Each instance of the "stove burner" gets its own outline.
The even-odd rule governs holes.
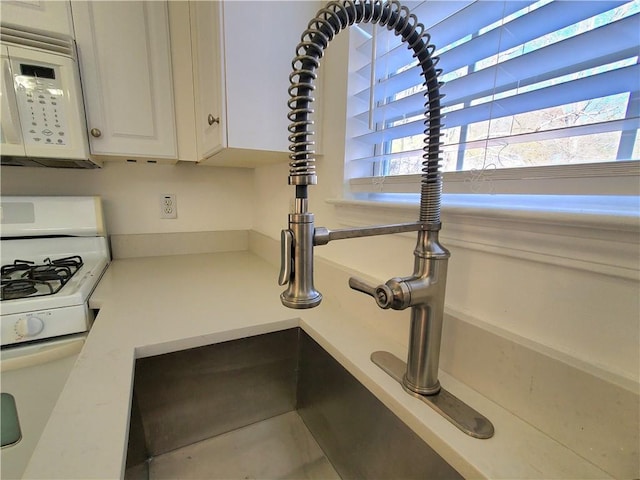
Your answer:
[[[13,264],[5,265],[0,268],[0,273],[3,278],[16,272],[24,271],[28,270],[33,267],[34,262],[23,260],[15,260]]]
[[[49,293],[44,294],[53,294],[53,287],[45,282],[39,282],[35,280],[25,279],[23,280],[14,280],[2,281],[2,300],[21,298],[31,296],[38,292],[37,285],[40,284],[44,285],[49,289]]]
[[[22,260],[16,260],[11,264],[5,265],[0,268],[0,273],[2,278],[1,299],[8,300],[29,297],[33,297],[56,294],[83,265],[82,257],[78,256],[72,256],[54,260],[47,258],[42,263],[37,265],[32,261]]]

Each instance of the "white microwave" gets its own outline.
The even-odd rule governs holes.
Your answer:
[[[97,166],[90,158],[86,123],[75,43],[70,37],[53,37],[40,33],[29,32],[3,25],[1,33],[1,81],[0,152],[3,165],[70,167],[92,167]]]

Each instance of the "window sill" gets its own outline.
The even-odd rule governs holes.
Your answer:
[[[640,273],[640,199],[635,196],[508,195],[444,194],[442,200],[442,240],[445,245],[465,248],[591,271],[623,278],[638,280]],[[351,198],[327,200],[335,207],[339,222],[345,225],[358,226],[416,221],[418,214],[419,195],[411,194],[360,194]]]

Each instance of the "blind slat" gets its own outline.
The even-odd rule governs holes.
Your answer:
[[[598,61],[602,63],[609,63],[638,53],[638,37],[640,30],[640,13],[625,18],[582,34],[555,43],[551,45],[503,62],[496,67],[489,67],[460,78],[447,82],[443,90],[448,96],[447,103],[452,104],[452,98],[456,101],[464,101],[464,97],[482,96],[494,88],[494,79],[498,90],[502,88],[513,88],[513,79],[517,78],[518,85],[526,85],[532,82],[527,79],[538,81],[553,77],[549,74],[557,71],[561,75],[596,65]],[[417,74],[416,69],[411,69],[376,84],[374,92],[374,100],[379,102],[386,97],[390,97],[420,83],[421,79]],[[457,48],[442,54],[439,65],[445,73],[457,69],[462,62],[458,57]],[[369,98],[370,89],[367,88],[356,94],[358,98]],[[449,85],[459,83],[459,88],[465,90],[467,94],[456,93]],[[473,59],[463,59],[473,62],[487,57],[483,55]],[[496,78],[498,68],[504,80]],[[467,84],[464,79],[473,77]],[[617,38],[615,42],[608,41],[612,38]],[[571,58],[572,62],[567,62],[567,58]],[[599,4],[604,2],[593,2]]]
[[[556,31],[609,10],[626,2],[614,2],[606,1],[552,2],[511,21],[503,27],[495,28],[463,43],[440,55],[436,49],[436,54],[441,56],[441,62],[448,58],[447,63],[441,63],[443,70],[452,71],[466,65],[474,63],[495,53],[499,45],[503,51],[517,46],[551,32]],[[516,1],[512,2],[481,1],[462,9],[455,17],[451,17],[428,29],[438,50],[460,39],[460,29],[452,28],[451,22],[465,22],[467,36],[506,16],[525,8],[533,2]],[[376,79],[381,79],[411,62],[411,56],[399,38],[393,35],[379,35],[376,71]],[[367,76],[370,72],[370,65],[360,69],[359,73]],[[420,21],[429,13],[415,9]],[[370,52],[370,41],[360,51]],[[425,4],[431,5],[432,1]]]
[[[467,150],[479,148],[501,147],[507,145],[531,142],[540,142],[557,138],[564,138],[603,133],[637,130],[640,126],[640,117],[622,119],[592,124],[575,126],[566,128],[527,133],[452,144],[443,146],[443,151],[463,149]],[[371,164],[385,160],[395,160],[408,157],[422,157],[423,150],[408,151],[350,159],[347,163],[360,164]]]
[[[450,9],[450,14],[444,17],[433,17],[431,11],[435,4],[442,3],[450,3],[437,0],[427,0],[418,6],[412,11],[425,26],[427,30],[442,37],[442,44],[448,44],[463,38],[465,32],[458,28],[452,29],[452,24],[461,24],[458,22],[464,22],[466,32],[476,31],[520,10],[534,3],[537,0],[483,0],[471,2],[460,2],[457,10]]]
[[[402,4],[410,9],[412,13],[416,14],[419,20],[427,29],[453,15],[472,4],[478,0],[449,0],[451,1],[423,2],[402,2]],[[402,45],[401,39],[392,35],[387,38],[380,36],[377,37],[377,41],[376,48],[379,55],[383,55],[389,51]],[[357,47],[357,51],[366,54],[371,51],[373,39],[371,38]],[[363,25],[360,27],[366,29],[370,32],[375,26],[371,24]],[[424,5],[429,3],[428,16],[424,13]]]
[[[526,7],[535,2],[527,0],[503,1],[504,0],[449,1],[433,0],[424,2],[411,10],[436,42],[436,46],[445,46],[461,39],[469,32],[480,29],[500,20],[504,15],[509,15]],[[397,56],[398,50],[406,48],[399,37],[392,35],[384,36],[380,35],[377,39],[376,48],[380,58],[388,57],[392,58]],[[371,52],[372,38],[357,49],[361,52]],[[456,28],[451,28],[451,22],[464,22],[467,28],[464,32]]]
[[[640,80],[640,65],[636,64],[627,67],[553,86],[507,98],[451,112],[446,115],[444,122],[447,128],[470,124],[495,118],[567,104],[627,92],[638,92]],[[422,133],[424,129],[423,119],[405,124],[362,135],[354,139],[371,144],[379,143]]]
[[[577,7],[574,2],[552,2],[514,20],[502,27],[494,29],[444,53],[441,59],[441,68],[446,72],[453,71],[495,54],[499,47],[502,52],[538,38],[550,32],[554,32],[596,15],[607,11],[612,8],[610,1],[591,1],[589,2],[581,2]]]
[[[598,181],[594,182],[594,178],[618,178],[629,181],[623,183],[627,190],[637,194],[640,175],[640,163],[636,161],[623,161],[599,163],[527,167],[525,175],[529,186],[533,182],[539,181],[536,192],[540,193],[564,195],[568,193],[566,185],[549,185],[551,180],[566,179],[582,180],[586,185],[573,186],[582,193],[588,188],[597,185],[599,189],[598,194],[621,195],[620,182],[615,182],[615,187],[602,185]],[[370,176],[349,179],[351,193],[369,192],[386,193],[420,193],[420,174],[388,176],[383,178]],[[463,193],[466,191],[452,185],[455,183],[468,185],[473,179],[467,172],[444,172],[444,193]],[[521,180],[523,175],[522,168],[507,168],[482,172],[490,177],[491,182],[502,181],[516,181]],[[521,193],[520,188],[516,187],[514,192],[501,192],[504,193]]]
[[[640,14],[636,14],[608,25],[554,44],[496,65],[447,82],[440,91],[445,95],[445,105],[453,105],[466,102],[492,94],[499,94],[506,91],[527,86],[577,72],[626,59],[639,54],[638,42],[634,37],[634,32],[640,32]],[[410,96],[376,107],[374,114],[374,121],[378,122],[415,114],[423,110],[424,99],[423,93],[419,92]],[[415,70],[406,72],[414,77],[418,76]],[[611,37],[619,38],[617,42],[607,42]],[[606,43],[615,43],[615,48],[606,47]],[[568,55],[572,58],[573,62],[567,62]],[[368,112],[361,115],[368,117]]]

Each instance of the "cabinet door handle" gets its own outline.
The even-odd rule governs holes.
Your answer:
[[[90,133],[93,137],[98,138],[102,135],[101,130],[97,128],[92,128],[90,131]]]
[[[215,117],[211,114],[209,114],[208,117],[208,123],[210,126],[214,124],[214,123],[218,124],[220,123],[220,119],[219,117]]]

